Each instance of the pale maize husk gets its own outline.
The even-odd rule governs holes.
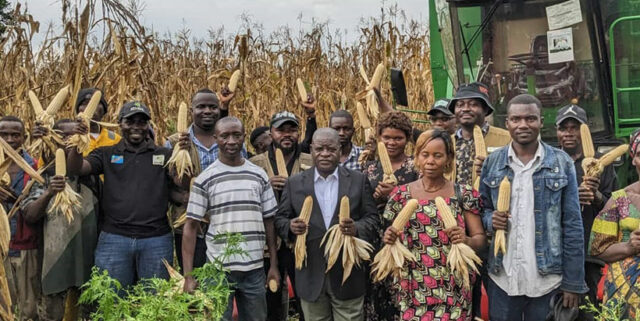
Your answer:
[[[483,133],[480,127],[476,125],[474,128],[473,132],[475,151],[475,156],[487,157],[487,153],[486,146]],[[472,180],[474,189],[479,190],[479,184],[480,182],[476,172],[476,167],[475,164],[472,173]]]
[[[185,281],[184,277],[169,264],[166,259],[162,258],[162,262],[167,270],[170,278],[171,279],[176,281],[176,283],[173,288],[173,290],[177,293],[182,293],[184,290],[184,285]]]
[[[47,134],[40,138],[32,140],[27,148],[28,153],[33,157],[37,159],[41,158],[41,157],[47,160],[51,160],[54,156],[55,151],[59,145],[63,144],[62,138],[58,134],[51,130],[53,124],[54,118],[44,111],[40,101],[33,91],[29,91],[28,95],[35,114],[36,121],[42,126],[47,129]]]
[[[585,176],[596,177],[600,177],[605,167],[613,163],[615,160],[628,152],[629,146],[628,144],[623,144],[613,149],[595,161],[591,160],[587,162],[583,162],[583,169],[585,172]]]
[[[482,264],[481,259],[476,254],[474,250],[466,244],[462,243],[452,244],[447,259],[447,263],[451,269],[452,273],[459,279],[462,279],[463,286],[470,290],[469,266],[477,273],[479,272],[476,266]],[[457,222],[446,202],[440,197],[436,197],[435,203],[445,227],[446,229],[457,226]]]
[[[307,231],[304,234],[298,235],[296,239],[294,248],[295,256],[295,265],[296,269],[301,270],[306,260],[306,241]],[[313,199],[311,196],[307,196],[304,201],[299,217],[301,219],[308,225],[312,210],[313,204]]]
[[[9,250],[10,238],[10,226],[7,214],[4,206],[0,204],[0,259],[4,259],[7,255]]]
[[[15,163],[33,179],[42,184],[45,184],[45,181],[42,176],[27,163],[18,152],[15,151],[4,139],[0,138],[0,146],[4,151],[5,156],[8,157]]]
[[[101,91],[96,91],[92,96],[85,110],[77,115],[77,118],[82,120],[88,128],[97,107],[100,103],[102,95]],[[75,147],[79,153],[83,154],[89,151],[90,145],[90,133],[84,134],[75,134],[70,137],[68,143],[69,147]]]
[[[192,175],[194,170],[193,162],[190,155],[189,151],[181,148],[176,144],[173,149],[172,155],[165,165],[175,171],[179,179],[182,179],[183,177]],[[177,128],[178,132],[183,133],[188,130],[188,123],[187,119],[188,113],[188,107],[186,103],[182,102],[180,105],[178,115]]]
[[[229,91],[234,92],[236,91],[237,87],[240,77],[241,73],[240,70],[235,70],[237,71],[234,71],[229,80],[228,87]]]
[[[325,234],[321,242],[321,247],[324,243],[325,249],[324,254],[327,259],[327,267],[325,273],[331,269],[337,260],[338,256],[342,253],[343,278],[342,281],[343,285],[348,278],[354,265],[359,267],[361,262],[370,260],[370,254],[374,248],[367,242],[352,236],[343,234],[339,224],[335,224]],[[340,205],[339,218],[340,222],[350,217],[350,211],[349,198],[343,195]]]
[[[275,151],[275,156],[278,173],[279,176],[288,177],[288,172],[285,160],[281,149],[277,148]]]
[[[510,206],[511,184],[506,176],[505,176],[501,182],[499,188],[499,193],[497,201],[497,210],[501,212],[509,212]],[[501,252],[506,254],[506,231],[502,229],[495,230],[494,247],[494,256],[497,256]]]
[[[398,182],[396,177],[395,177],[391,162],[385,145],[381,141],[377,145],[377,150],[378,154],[383,170],[384,174],[383,178],[383,182],[389,184],[397,185]]]
[[[415,261],[415,257],[402,243],[399,237],[394,244],[386,244],[374,258],[372,265],[372,269],[371,273],[373,277],[373,282],[379,282],[383,280],[392,273],[396,278],[404,265],[405,261]],[[403,231],[405,226],[411,217],[418,208],[419,204],[417,200],[411,198],[406,204],[394,220],[392,226],[398,231]]]
[[[67,183],[64,190],[56,194],[52,203],[48,209],[48,214],[51,216],[60,215],[64,215],[69,223],[74,219],[74,214],[79,212],[81,208],[81,196],[70,187],[68,183]],[[56,152],[56,176],[66,176],[66,156],[63,149],[58,149]]]
[[[0,264],[0,320],[7,321],[14,320],[12,313],[12,304],[7,278],[6,272],[4,266],[4,264]]]
[[[305,87],[304,82],[299,78],[297,78],[296,81],[297,88],[301,99],[303,102],[307,102],[308,98],[308,94]]]

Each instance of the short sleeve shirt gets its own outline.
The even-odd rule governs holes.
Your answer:
[[[187,207],[187,217],[195,220],[202,221],[207,217],[210,222],[206,237],[208,260],[220,259],[226,244],[225,235],[229,233],[239,233],[245,238],[240,245],[247,255],[234,255],[223,260],[224,266],[232,271],[249,271],[263,267],[263,253],[266,237],[264,226],[264,219],[274,217],[277,209],[277,203],[266,173],[263,169],[246,160],[239,166],[229,166],[217,160],[195,179],[190,194],[189,203]]]
[[[171,231],[167,216],[170,189],[172,181],[165,163],[171,158],[171,150],[156,146],[152,141],[148,141],[137,151],[130,146],[125,140],[121,140],[118,144],[106,147],[100,147],[90,153],[86,159],[91,165],[93,175],[104,174],[104,186],[100,201],[101,212],[104,216],[103,230],[107,232],[133,238],[144,238],[163,235]]]

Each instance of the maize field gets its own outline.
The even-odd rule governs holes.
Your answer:
[[[380,90],[388,101],[392,99],[388,78],[390,66],[403,69],[410,108],[425,110],[433,103],[433,95],[429,56],[427,21],[409,21],[397,7],[381,8],[379,16],[354,21],[354,28],[358,26],[356,40],[347,42],[341,32],[332,30],[327,23],[312,23],[310,27],[298,32],[284,26],[267,34],[259,24],[244,18],[240,34],[230,35],[222,28],[209,30],[207,39],[192,39],[188,28],[163,36],[140,24],[136,10],[115,0],[85,1],[61,0],[60,4],[60,28],[42,26],[19,2],[13,9],[14,22],[0,38],[0,115],[17,115],[25,120],[29,128],[35,119],[28,92],[32,89],[45,107],[62,87],[70,85],[70,97],[56,117],[73,117],[72,107],[79,90],[84,87],[102,88],[110,108],[103,121],[116,122],[119,107],[129,100],[142,100],[152,111],[155,131],[158,141],[175,131],[179,105],[183,102],[189,103],[193,93],[204,86],[219,92],[228,82],[234,70],[242,70],[229,113],[242,119],[248,132],[257,126],[266,125],[274,111],[286,109],[304,119],[305,113],[300,101],[296,80],[300,78],[317,100],[316,114],[319,126],[326,126],[331,112],[344,107],[354,115],[357,131],[354,137],[357,143],[363,143],[363,133],[356,112],[356,94],[368,87],[360,72],[361,64],[370,79],[379,63],[387,67]],[[41,44],[34,43],[35,34],[44,35]]]

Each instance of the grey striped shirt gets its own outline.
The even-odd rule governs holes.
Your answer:
[[[246,160],[243,165],[235,167],[226,165],[217,160],[196,178],[191,189],[186,217],[201,221],[207,216],[210,222],[206,237],[208,259],[212,261],[223,253],[226,242],[224,238],[215,240],[214,236],[229,233],[238,233],[243,235],[245,240],[241,245],[242,249],[247,252],[245,256],[236,255],[229,257],[222,263],[232,271],[249,271],[263,267],[263,251],[266,239],[263,220],[274,216],[277,209],[277,203],[266,173],[261,168]]]

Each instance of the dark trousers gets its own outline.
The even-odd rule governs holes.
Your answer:
[[[587,299],[597,307],[598,307],[600,302],[597,300],[597,296],[598,284],[603,275],[601,270],[603,266],[597,263],[589,262],[585,262],[585,280],[587,285],[589,289],[588,293],[584,296],[580,304],[585,306],[587,303]],[[594,320],[594,316],[591,314],[581,310],[580,313],[579,320],[591,321]]]
[[[489,297],[489,312],[491,321],[544,321],[550,310],[550,301],[553,296],[559,289],[554,290],[544,296],[533,298],[525,296],[510,296],[504,291],[494,282],[488,277],[488,282],[487,293]]]
[[[206,243],[204,239],[196,236],[196,244],[194,253],[194,257],[193,268],[201,267],[207,262],[206,249]],[[175,239],[174,243],[175,243],[176,256],[182,273],[184,270],[183,266],[182,253],[182,234],[175,233]]]
[[[282,301],[285,299],[288,300],[288,290],[286,282],[286,277],[288,274],[292,287],[295,288],[295,262],[293,252],[283,244],[277,252],[278,256],[279,269],[281,278],[281,291],[274,293],[268,290],[266,296],[268,309],[267,314],[268,314],[267,321],[276,321],[287,320],[289,311],[285,311],[286,304]],[[300,300],[296,294],[293,300],[290,300],[290,304],[298,315],[300,321],[304,321],[304,318]],[[265,258],[264,263],[265,269],[265,273],[267,273],[270,265],[269,259]]]

